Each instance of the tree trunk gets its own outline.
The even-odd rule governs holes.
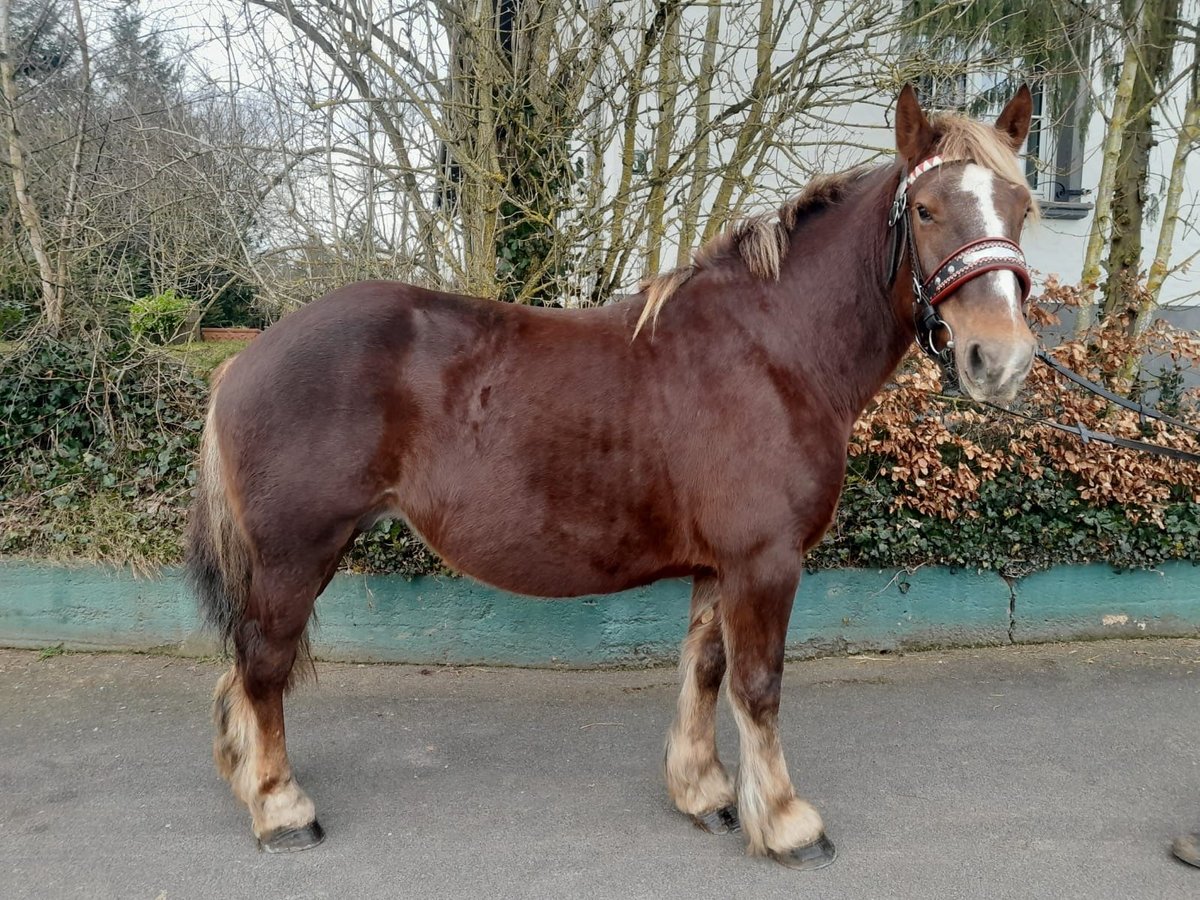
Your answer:
[[[89,45],[80,0],[75,0],[73,6],[75,17],[80,55],[80,103],[70,171],[59,229],[55,284],[56,301],[54,305],[60,311],[64,309],[69,278],[68,263],[72,243],[81,223],[82,206],[80,202],[82,173],[83,151],[87,135],[92,95],[92,84]]]
[[[11,176],[22,223],[25,229],[37,264],[42,291],[43,317],[50,330],[56,332],[62,327],[64,318],[62,298],[56,287],[54,267],[47,251],[41,216],[35,202],[28,192],[26,162],[16,115],[17,91],[14,76],[14,68],[11,52],[11,0],[0,0],[0,92],[3,96],[4,106],[3,114]]]
[[[1081,277],[1081,291],[1084,301],[1080,309],[1076,327],[1077,335],[1086,332],[1096,320],[1095,292],[1100,280],[1102,252],[1111,226],[1111,201],[1125,126],[1131,104],[1134,82],[1138,69],[1138,54],[1137,41],[1131,38],[1126,43],[1113,109],[1108,121],[1102,156],[1102,169],[1096,191],[1096,202]]]
[[[712,207],[711,214],[703,231],[703,241],[709,240],[722,230],[729,220],[734,188],[744,179],[743,169],[752,152],[754,141],[760,129],[771,83],[772,61],[776,38],[773,0],[761,0],[756,55],[756,76],[751,92],[751,104],[745,121],[740,130]]]
[[[667,20],[677,13],[681,0],[658,0],[654,15],[644,32],[639,52],[631,68],[622,126],[620,174],[612,205],[609,245],[600,267],[601,276],[597,281],[593,294],[593,302],[599,302],[607,298],[618,285],[623,276],[624,265],[619,262],[628,243],[625,233],[625,221],[634,172],[638,118],[641,98],[644,87],[644,75],[655,47],[659,45]]]
[[[1135,335],[1145,330],[1157,305],[1163,284],[1170,271],[1170,256],[1174,241],[1176,227],[1180,219],[1180,210],[1183,194],[1188,156],[1200,142],[1200,32],[1197,33],[1189,95],[1183,120],[1179,131],[1166,194],[1165,206],[1154,258],[1150,267],[1145,291],[1142,296],[1133,326]]]
[[[453,133],[462,136],[451,149],[454,160],[462,166],[459,202],[463,234],[465,293],[493,298],[496,294],[496,243],[500,202],[501,177],[498,156],[497,133],[497,92],[501,75],[497,41],[496,9],[492,0],[475,0],[470,17],[464,21],[453,53],[457,67],[455,93],[466,101],[455,107]]]
[[[675,266],[682,267],[690,262],[693,243],[696,237],[704,190],[708,182],[708,167],[713,137],[710,133],[712,87],[715,73],[715,58],[720,33],[722,5],[715,2],[709,4],[699,76],[695,111],[696,133],[699,143],[696,149],[688,194],[681,213],[681,229]]]
[[[654,142],[655,146],[651,172],[651,188],[647,204],[648,239],[647,256],[647,273],[659,272],[662,242],[665,234],[664,212],[672,139],[677,128],[675,114],[679,85],[680,11],[675,8],[669,18],[660,51],[658,83],[659,113]]]
[[[1138,33],[1139,64],[1131,97],[1132,114],[1125,125],[1112,196],[1112,227],[1101,317],[1105,318],[1126,311],[1131,301],[1132,291],[1140,275],[1143,246],[1142,235],[1150,152],[1155,143],[1153,113],[1160,99],[1159,88],[1169,70],[1176,35],[1172,23],[1179,14],[1179,0],[1143,0],[1142,25]]]

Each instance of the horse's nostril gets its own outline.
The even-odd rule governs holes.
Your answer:
[[[986,376],[987,372],[987,368],[981,343],[977,342],[972,342],[967,349],[967,357],[966,361],[968,372],[975,381],[982,381]]]

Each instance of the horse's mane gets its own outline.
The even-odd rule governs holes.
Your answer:
[[[777,280],[790,245],[791,234],[801,217],[838,204],[849,194],[853,185],[878,167],[866,163],[839,173],[815,176],[800,192],[775,211],[742,219],[695,251],[692,263],[645,279],[639,285],[639,292],[645,293],[646,301],[635,327],[634,337],[648,321],[653,324],[664,305],[699,271],[714,269],[727,260],[740,258],[752,275],[765,280]],[[1000,133],[992,126],[959,115],[941,114],[930,119],[934,135],[934,150],[946,161],[969,160],[987,168],[1003,180],[1024,186],[1026,182],[1016,155]]]

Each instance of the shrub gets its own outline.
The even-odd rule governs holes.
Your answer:
[[[18,335],[27,315],[28,309],[25,305],[13,300],[5,298],[0,298],[0,339],[6,339]]]
[[[256,292],[252,286],[238,279],[230,279],[230,283],[225,286],[210,303],[206,305],[201,324],[205,327],[240,327],[263,328],[267,323],[264,316],[255,303]]]
[[[1059,563],[1104,562],[1123,568],[1148,567],[1170,559],[1200,560],[1200,485],[1195,465],[1092,443],[939,394],[933,365],[914,354],[855,426],[843,499],[832,531],[808,558],[809,566],[914,567],[929,564],[998,570],[1014,577]],[[0,552],[146,563],[177,562],[208,386],[184,358],[141,343],[115,340],[99,331],[89,340],[55,341],[37,334],[0,362]],[[1133,395],[1157,394],[1174,415],[1198,422],[1194,393],[1183,390],[1182,371],[1200,361],[1200,338],[1161,326],[1135,341],[1115,324],[1082,341],[1063,344],[1054,353],[1078,371]],[[1197,436],[1146,421],[1059,381],[1049,368],[1035,366],[1019,411],[1197,452]],[[386,521],[358,540],[345,561],[352,570],[413,575],[443,571],[441,564],[401,522]],[[1052,284],[1030,314],[1044,324],[1054,324],[1056,307],[1078,302],[1073,290]],[[1168,362],[1163,375],[1134,382],[1124,375],[1130,360],[1146,353]]]
[[[969,401],[941,396],[934,365],[915,354],[855,425],[847,483],[833,533],[809,560],[811,565],[910,566],[933,563],[1002,570],[1015,576],[1060,562],[1106,561],[1119,567],[1149,567],[1168,559],[1200,560],[1200,484],[1194,464],[1094,442],[1085,445],[1076,437],[997,412],[986,412]],[[1200,364],[1200,337],[1159,323],[1141,338],[1131,338],[1118,320],[1080,340],[1062,344],[1053,353],[1060,361],[1092,379],[1130,395],[1157,393],[1169,400],[1175,414],[1197,424],[1194,399],[1180,390],[1181,369]],[[1113,407],[1101,398],[1074,387],[1064,387],[1048,367],[1035,365],[1020,399],[1018,412],[1196,452],[1200,450],[1197,436]],[[1030,313],[1041,326],[1058,325],[1057,311],[1079,303],[1077,290],[1051,282]],[[1169,361],[1161,376],[1142,375],[1140,384],[1125,376],[1132,360],[1149,356]]]
[[[184,512],[194,478],[194,463],[207,385],[173,357],[143,345],[114,340],[101,330],[86,340],[78,337],[62,341],[36,334],[0,362],[0,552],[58,557],[70,556],[139,564],[175,562],[179,557]]]
[[[168,343],[180,336],[190,315],[194,312],[195,306],[191,301],[178,295],[171,289],[157,295],[139,298],[130,305],[129,315],[131,332],[135,338],[151,341],[157,343]]]

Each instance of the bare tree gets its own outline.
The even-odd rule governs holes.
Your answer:
[[[18,280],[27,253],[38,276],[40,316],[56,332],[72,320],[126,318],[129,302],[141,295],[175,290],[204,304],[249,276],[249,261],[257,249],[246,246],[266,190],[255,189],[269,180],[246,161],[251,157],[252,121],[240,112],[232,97],[205,85],[185,89],[182,82],[187,53],[166,45],[134,3],[120,6],[113,14],[103,5],[72,0],[61,18],[57,6],[14,8],[8,0],[0,8],[0,35],[8,52],[0,63],[4,121],[15,215],[0,209],[8,236],[5,281]]]
[[[47,245],[42,213],[37,202],[30,194],[27,154],[18,117],[19,96],[15,75],[16,61],[14,55],[15,45],[12,32],[12,0],[0,0],[0,92],[3,96],[4,108],[3,117],[12,185],[20,215],[37,268],[41,286],[42,312],[49,327],[54,330],[60,328],[63,320],[62,295]]]
[[[334,232],[365,185],[381,196],[368,204],[381,231],[404,210],[404,242],[380,242],[375,259],[397,275],[523,302],[597,302],[609,297],[672,254],[682,262],[695,240],[709,237],[761,195],[770,203],[808,177],[815,166],[805,152],[852,101],[869,101],[877,84],[869,75],[898,26],[885,0],[852,5],[828,0],[697,6],[678,0],[643,0],[622,6],[573,0],[398,0],[372,5],[315,0],[247,0],[245,21],[256,44],[261,83],[291,116],[289,127],[328,147],[322,171],[298,166],[285,188],[296,200],[295,250],[320,231],[335,257],[347,249]],[[327,186],[318,200],[316,180]]]
[[[1175,148],[1165,194],[1163,215],[1153,260],[1148,273],[1146,288],[1138,307],[1133,328],[1135,334],[1144,332],[1159,301],[1163,283],[1172,270],[1171,259],[1177,227],[1181,220],[1181,205],[1184,191],[1186,166],[1189,156],[1200,144],[1200,26],[1192,24],[1191,56],[1189,69],[1189,86],[1181,122],[1175,134]],[[1179,266],[1189,264],[1191,259],[1180,262]]]

